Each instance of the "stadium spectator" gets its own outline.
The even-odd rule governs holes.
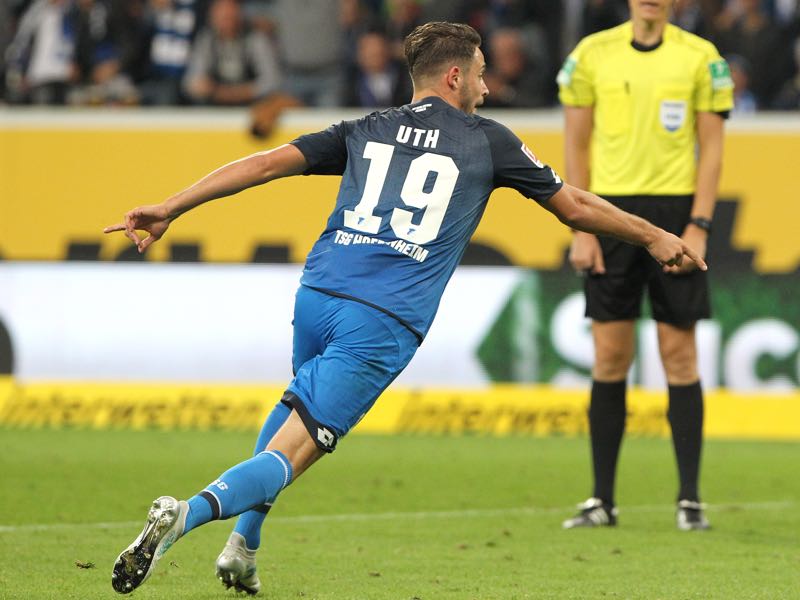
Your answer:
[[[22,17],[17,33],[7,52],[9,62],[7,80],[10,95],[15,101],[39,104],[78,104],[135,103],[138,95],[129,77],[121,72],[117,46],[110,29],[109,9],[105,3],[92,0],[35,0]]]
[[[104,0],[108,5],[109,10],[108,25],[110,37],[114,40],[120,65],[120,70],[136,82],[141,79],[140,75],[146,69],[148,59],[146,47],[149,42],[149,33],[147,29],[145,17],[147,5],[147,0]]]
[[[342,29],[343,42],[342,53],[343,66],[347,76],[346,86],[350,85],[353,74],[358,68],[358,41],[363,34],[375,31],[385,31],[381,20],[374,14],[359,0],[341,0],[339,19]],[[352,91],[344,88],[343,92],[344,104],[351,104]]]
[[[295,0],[273,0],[270,6],[274,21],[283,75],[283,91],[308,106],[333,107],[342,105],[345,72],[344,61],[344,37],[340,20],[342,9],[339,2],[330,0],[303,0],[301,10]]]
[[[564,10],[564,0],[484,0],[482,11],[473,6],[471,11],[466,11],[471,21],[478,23],[482,34],[489,38],[499,29],[515,29],[521,32],[528,57],[534,61],[535,75],[550,104],[554,102],[557,90],[553,81],[562,57],[561,38],[563,32],[562,21]]]
[[[772,13],[774,21],[781,27],[791,27],[800,17],[800,2],[797,0],[772,0]]]
[[[0,0],[0,102],[4,101],[5,95],[6,71],[6,50],[10,44],[13,37],[14,26],[16,19],[10,3],[3,0]]]
[[[543,47],[532,60],[526,49],[522,32],[518,29],[504,28],[493,31],[489,39],[488,50],[491,66],[485,75],[486,84],[492,91],[486,102],[487,107],[520,108],[542,107],[549,105],[551,99],[548,94],[550,84],[547,80],[551,74]]]
[[[628,8],[626,0],[586,0],[583,12],[583,21],[582,26],[583,36],[589,35],[618,25],[626,20],[628,16]]]
[[[70,84],[78,78],[74,63],[76,30],[70,0],[34,0],[22,17],[15,35],[7,51],[7,87],[9,99],[16,102],[29,102],[35,104],[65,104]]]
[[[302,8],[295,0],[239,0],[246,31],[258,31],[270,38],[277,52],[279,73],[283,71],[280,105],[337,106],[353,103],[352,72],[358,69],[358,40],[367,31],[384,30],[390,42],[393,61],[402,61],[402,38],[420,22],[441,19],[463,21],[476,27],[489,41],[496,30],[517,28],[523,35],[527,65],[518,83],[545,98],[524,106],[554,105],[557,89],[552,80],[559,63],[582,35],[615,25],[628,18],[625,0],[303,0]],[[8,44],[0,70],[0,96],[11,102],[64,103],[68,101],[93,104],[140,102],[147,105],[175,105],[188,101],[183,89],[191,49],[212,0],[0,0],[0,51]],[[791,49],[798,38],[799,9],[797,0],[674,0],[673,22],[686,30],[715,41],[722,52],[743,56],[752,66],[750,86],[763,110],[786,104],[775,97],[792,85]],[[499,90],[490,104],[506,107]],[[201,97],[190,101],[216,104]],[[491,61],[496,72],[502,61]],[[268,52],[266,62],[274,61],[273,53]],[[54,27],[58,17],[63,25]]]
[[[255,562],[263,521],[281,491],[322,457],[330,453],[410,361],[434,319],[441,296],[483,214],[493,188],[510,187],[539,202],[565,222],[581,229],[611,234],[644,246],[664,265],[680,264],[685,252],[703,263],[679,238],[563,182],[506,127],[473,114],[488,92],[481,77],[485,66],[479,47],[481,37],[469,26],[433,22],[416,30],[407,38],[406,51],[415,91],[410,104],[334,125],[324,131],[306,135],[280,147],[229,163],[161,204],[136,208],[125,215],[125,222],[105,228],[106,233],[124,231],[141,252],[165,234],[172,220],[202,203],[286,176],[320,174],[342,176],[336,204],[326,227],[308,257],[295,302],[293,364],[294,378],[266,421],[255,446],[254,457],[233,467],[186,502],[165,495],[152,503],[143,532],[116,558],[111,585],[120,593],[129,593],[146,581],[161,557],[180,537],[211,520],[242,515],[216,563],[217,576],[226,587],[254,594],[261,588]],[[150,235],[142,240],[136,230],[145,230]]]
[[[583,28],[583,11],[585,0],[563,0],[563,16],[561,24],[561,41],[558,56],[563,58],[573,49],[582,36]]]
[[[204,3],[199,0],[148,0],[146,10],[143,17],[144,37],[142,50],[141,65],[136,70],[142,105],[174,105],[182,102],[181,83],[188,67],[193,39],[205,14]]]
[[[138,94],[130,77],[122,71],[119,42],[112,31],[110,14],[108,4],[99,0],[76,0],[73,17],[75,29],[74,81],[67,98],[69,104],[88,104],[92,105],[113,104],[133,104],[138,102]]]
[[[275,28],[275,24],[271,16],[271,6],[272,0],[242,0],[241,4],[242,12],[247,23],[252,28],[261,31],[271,37],[274,37],[276,33]]]
[[[708,36],[707,32],[708,24],[704,13],[703,8],[698,0],[675,0],[671,22],[684,30],[699,36]]]
[[[619,206],[681,235],[688,245],[704,256],[714,210],[722,157],[724,119],[732,107],[732,83],[727,66],[713,45],[668,23],[673,0],[629,1],[632,19],[624,24],[585,38],[568,57],[558,77],[566,118],[565,139],[567,179],[576,186],[587,187]],[[573,267],[583,274],[587,316],[591,318],[595,357],[588,415],[594,480],[593,496],[580,505],[580,513],[564,522],[564,528],[616,526],[615,485],[617,460],[626,424],[626,380],[634,357],[636,321],[640,316],[643,292],[648,291],[652,315],[656,322],[660,356],[668,384],[668,412],[679,475],[676,522],[680,530],[709,528],[698,493],[703,423],[703,393],[699,379],[695,336],[696,322],[711,315],[706,274],[687,265],[664,270],[637,249],[607,238],[575,231],[569,257]]]
[[[725,13],[718,19],[718,28],[712,38],[722,54],[735,54],[743,57],[751,66],[750,86],[759,106],[768,107],[781,87],[792,75],[791,43],[786,32],[775,23],[765,8],[763,0],[735,0],[728,5]]]
[[[793,43],[794,67],[794,76],[785,82],[778,94],[773,106],[777,110],[800,110],[800,38],[796,38]]]
[[[262,32],[246,29],[238,2],[234,0],[215,0],[210,8],[209,26],[200,32],[192,48],[188,69],[184,79],[184,89],[188,97],[195,103],[221,105],[247,105],[278,89],[280,84],[280,73],[276,57],[270,41]]]
[[[424,22],[441,21],[447,20],[455,22],[471,23],[475,18],[476,12],[480,10],[483,2],[476,0],[437,0],[434,2],[425,2],[419,3],[418,18]],[[509,0],[500,0],[504,2],[509,2]]]
[[[726,55],[725,59],[729,64],[731,76],[734,86],[734,106],[732,110],[732,114],[751,114],[756,112],[758,107],[756,99],[749,86],[751,68],[747,60],[743,57],[736,55]]]
[[[384,32],[372,31],[363,34],[358,38],[356,64],[350,77],[346,102],[347,106],[376,107],[389,107],[403,104],[411,95],[411,86],[405,66],[392,57],[390,43]]]
[[[423,5],[415,0],[388,0],[385,4],[386,22],[387,34],[392,43],[393,51],[394,56],[399,59],[403,57],[404,47],[404,41],[407,35],[417,26],[422,22],[422,15]]]

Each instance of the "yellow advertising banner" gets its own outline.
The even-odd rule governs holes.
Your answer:
[[[222,164],[257,151],[283,144],[300,134],[320,129],[343,117],[335,113],[303,113],[287,120],[267,140],[256,140],[247,133],[246,118],[227,118],[199,113],[101,113],[102,119],[70,114],[42,119],[8,110],[0,115],[0,258],[7,260],[63,260],[74,244],[97,248],[96,258],[111,260],[130,246],[123,236],[102,236],[102,227],[119,221],[125,211],[136,205],[158,202]],[[758,272],[789,273],[800,267],[800,245],[795,234],[800,214],[795,170],[800,150],[800,117],[729,123],[720,196],[738,200],[739,206],[732,241],[735,249],[755,251],[755,267]],[[170,260],[174,245],[192,246],[200,260],[252,262],[260,247],[282,247],[291,262],[301,262],[324,226],[336,196],[338,177],[295,177],[242,193],[240,197],[219,201],[183,217],[167,240],[153,247],[148,260]],[[544,269],[560,266],[570,234],[554,217],[507,188],[496,192],[473,240],[499,251],[515,265]],[[492,114],[509,125],[542,160],[563,172],[563,144],[560,115]]]
[[[194,384],[16,383],[7,378],[0,380],[0,427],[80,427],[89,428],[258,430],[284,389],[277,386],[198,385]],[[573,435],[586,433],[588,392],[583,390],[564,390],[546,386],[512,386],[508,385],[476,390],[442,389],[389,389],[356,428],[355,432],[377,434]],[[717,390],[707,394],[705,428],[707,437],[800,440],[800,392],[779,395],[759,394],[736,394]],[[635,435],[668,436],[665,394],[634,389],[629,396],[627,432]]]

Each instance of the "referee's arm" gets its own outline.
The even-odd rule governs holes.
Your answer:
[[[696,126],[699,151],[697,170],[695,196],[691,216],[711,220],[716,202],[718,185],[721,170],[723,147],[724,118],[720,114],[712,112],[698,112],[696,116]]]
[[[590,177],[590,167],[589,163],[590,151],[590,143],[593,130],[593,106],[565,106],[565,155],[566,177],[571,185],[585,190],[589,189]]]
[[[590,146],[593,130],[594,106],[564,106],[565,120],[565,154],[566,176],[571,185],[585,190],[589,188],[590,180]],[[595,235],[579,231],[573,230],[573,239],[570,246],[569,259],[571,266],[578,271],[590,271],[596,274],[606,273],[601,247]]]
[[[698,157],[693,205],[691,211],[691,218],[711,222],[717,198],[718,184],[721,172],[724,131],[724,117],[716,112],[696,112],[696,135],[698,143]],[[706,256],[708,231],[690,221],[681,238],[702,256]],[[693,267],[689,262],[679,267],[673,267],[668,270],[674,273],[690,271]]]

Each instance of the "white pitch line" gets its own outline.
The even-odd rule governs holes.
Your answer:
[[[441,511],[393,512],[371,513],[354,513],[318,515],[277,516],[269,518],[269,522],[292,523],[356,522],[409,519],[437,519],[470,518],[517,515],[522,516],[568,513],[575,507],[517,507],[515,508],[472,509]],[[75,529],[104,529],[133,527],[142,524],[140,520],[136,521],[81,523],[28,524],[18,525],[0,525],[0,533],[36,532]],[[715,512],[731,510],[778,510],[797,507],[799,502],[789,500],[741,503],[710,504],[708,510]],[[659,512],[674,509],[674,505],[627,505],[622,508],[622,512],[633,513]]]

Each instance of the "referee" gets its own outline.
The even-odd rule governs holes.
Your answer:
[[[724,120],[733,106],[732,83],[727,65],[712,44],[669,23],[673,0],[628,0],[632,18],[622,25],[584,38],[566,60],[558,76],[561,101],[565,108],[566,175],[570,184],[587,189],[679,236],[701,255],[705,255],[721,167]],[[594,481],[593,496],[579,506],[580,513],[563,523],[564,528],[617,525],[614,491],[616,465],[626,420],[626,378],[634,356],[635,320],[640,316],[643,291],[647,288],[653,317],[657,322],[659,349],[668,384],[669,416],[680,482],[676,518],[679,530],[708,529],[698,491],[703,421],[703,396],[698,374],[695,335],[696,321],[711,316],[707,277],[690,262],[663,269],[642,249],[604,237],[575,231],[569,256],[572,266],[585,275],[586,315],[591,318],[595,355],[589,412]]]

